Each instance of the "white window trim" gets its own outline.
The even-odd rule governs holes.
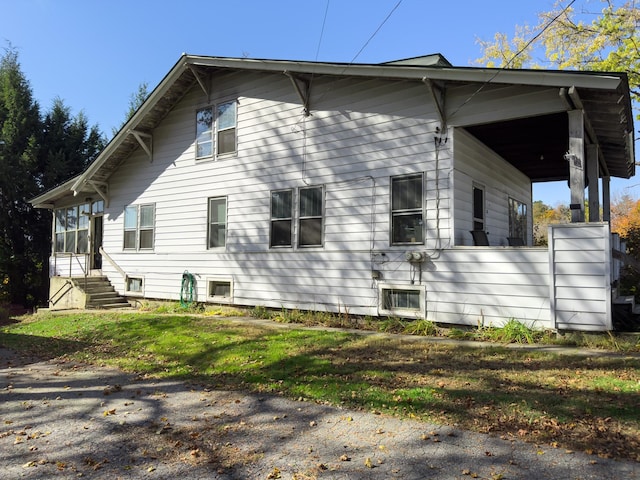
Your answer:
[[[296,214],[296,193],[294,188],[286,188],[282,189],[271,190],[269,198],[270,208],[269,242],[269,248],[280,249],[286,248],[291,249],[294,245]],[[290,192],[291,194],[291,202],[289,206],[291,211],[290,213],[290,217],[274,218],[273,205],[273,193]],[[278,221],[288,221],[290,224],[290,230],[289,245],[273,245],[273,224]]]
[[[206,242],[206,246],[207,250],[212,251],[225,251],[227,246],[229,230],[228,229],[228,213],[229,205],[228,196],[221,196],[207,197],[207,223]],[[225,203],[225,213],[224,224],[225,230],[224,245],[220,246],[210,246],[211,238],[210,239],[211,221],[211,200],[224,199]]]
[[[206,277],[206,301],[216,303],[233,304],[234,300],[234,281],[232,277]],[[209,295],[210,289],[210,285],[212,282],[219,283],[229,283],[230,289],[230,293],[229,297],[218,296],[214,295]]]
[[[126,275],[124,284],[125,294],[128,296],[144,296],[145,280],[144,276],[134,275]],[[129,281],[132,279],[139,279],[141,282],[141,291],[129,290]]]
[[[307,185],[309,186],[299,187],[296,190],[296,197],[294,200],[294,210],[293,212],[295,220],[295,233],[292,234],[295,236],[295,245],[296,249],[304,250],[313,249],[323,249],[325,242],[326,214],[326,190],[325,185]],[[301,190],[320,189],[321,193],[322,202],[320,215],[308,216],[301,216]],[[301,245],[301,220],[308,219],[314,219],[316,218],[320,218],[321,224],[321,240],[319,244],[307,244]]]
[[[66,255],[70,254],[77,255],[84,255],[89,254],[90,246],[90,223],[89,219],[91,215],[90,209],[92,204],[86,202],[79,204],[71,205],[54,209],[53,214],[52,250],[54,255]],[[75,209],[77,220],[76,228],[72,229],[67,229],[66,220],[67,210],[72,208]],[[79,252],[79,242],[80,232],[87,231],[87,252]],[[75,247],[72,252],[67,249],[66,241],[67,233],[74,232],[74,243]],[[65,219],[65,223],[64,227],[61,231],[57,231],[58,222],[57,219],[57,213],[64,210]],[[63,250],[57,250],[57,235],[63,234]],[[86,228],[80,228],[81,216],[86,216],[87,220],[87,224]]]
[[[123,214],[123,229],[122,246],[123,252],[153,252],[155,249],[156,225],[156,217],[157,211],[155,203],[142,203],[140,204],[134,204],[126,205]],[[144,248],[140,247],[140,234],[142,230],[150,230],[146,226],[145,228],[141,227],[141,214],[140,212],[142,207],[149,207],[153,207],[152,235],[151,241],[153,245],[149,248]],[[125,247],[124,240],[125,232],[129,231],[133,231],[133,229],[127,229],[125,220],[126,210],[129,207],[136,207],[136,230],[135,228],[136,236],[135,247]]]
[[[410,285],[400,284],[378,283],[378,315],[399,316],[413,318],[425,318],[426,313],[426,287],[423,285]],[[384,309],[384,290],[402,290],[419,292],[420,297],[419,301],[420,305],[420,309],[393,308],[391,309]]]
[[[395,175],[389,178],[389,242],[390,246],[401,246],[424,245],[426,241],[426,220],[425,201],[426,197],[425,184],[425,177],[424,172],[417,172],[419,173],[414,173],[399,175]],[[411,177],[416,177],[420,174],[422,187],[421,192],[422,197],[421,200],[422,228],[422,241],[418,242],[394,242],[394,233],[393,228],[394,217],[393,202],[393,183],[394,179],[399,179]],[[411,209],[416,211],[419,209]]]
[[[485,186],[475,182],[473,182],[472,187],[471,205],[472,209],[472,222],[473,230],[476,230],[475,226],[476,222],[481,223],[483,228],[478,230],[487,231],[487,221],[486,198],[486,190]],[[481,218],[475,216],[475,192],[476,188],[482,192],[482,211],[483,217]]]
[[[238,107],[239,103],[237,98],[220,99],[215,102],[204,104],[197,107],[194,112],[195,118],[195,129],[194,133],[197,133],[197,113],[202,110],[209,109],[212,111],[213,121],[211,132],[212,151],[211,155],[202,156],[198,156],[198,139],[197,134],[194,140],[194,156],[197,163],[211,161],[237,156],[238,146]],[[218,154],[218,134],[220,130],[218,130],[218,106],[228,103],[235,103],[235,117],[234,121],[235,135],[235,149],[231,152]],[[223,131],[228,129],[223,129]]]

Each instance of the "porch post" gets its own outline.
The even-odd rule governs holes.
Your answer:
[[[569,151],[566,156],[569,163],[569,181],[571,193],[571,200],[570,204],[571,214],[571,223],[583,223],[585,219],[584,210],[584,204],[585,198],[584,191],[585,187],[584,128],[584,115],[582,110],[572,110],[567,112],[569,125]]]
[[[589,222],[600,222],[599,178],[599,172],[598,149],[597,145],[593,144],[587,145],[586,154],[587,166],[588,188],[589,216]]]
[[[610,222],[610,214],[611,210],[610,201],[610,176],[604,176],[602,180],[603,200],[603,222]]]

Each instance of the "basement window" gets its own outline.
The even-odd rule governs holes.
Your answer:
[[[211,302],[222,303],[233,303],[233,281],[230,279],[207,279],[207,300]]]
[[[143,286],[144,282],[142,277],[131,277],[127,276],[125,283],[126,283],[125,288],[126,293],[131,294],[143,294]]]
[[[425,307],[425,289],[421,286],[397,285],[379,285],[379,314],[384,315],[395,315],[416,318],[424,317]]]

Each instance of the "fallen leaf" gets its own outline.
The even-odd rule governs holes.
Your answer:
[[[368,468],[373,468],[373,464],[370,457],[367,457],[364,462],[364,465]]]
[[[281,474],[280,470],[276,467],[274,467],[272,471],[267,477],[267,479],[279,479],[281,478]]]

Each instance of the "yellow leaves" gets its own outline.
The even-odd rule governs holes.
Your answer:
[[[276,467],[274,467],[272,471],[268,474],[267,479],[271,480],[274,479],[278,479],[282,478],[281,473],[281,471]]]
[[[103,412],[103,416],[109,416],[116,415],[116,409],[114,408],[115,409],[106,410]]]

